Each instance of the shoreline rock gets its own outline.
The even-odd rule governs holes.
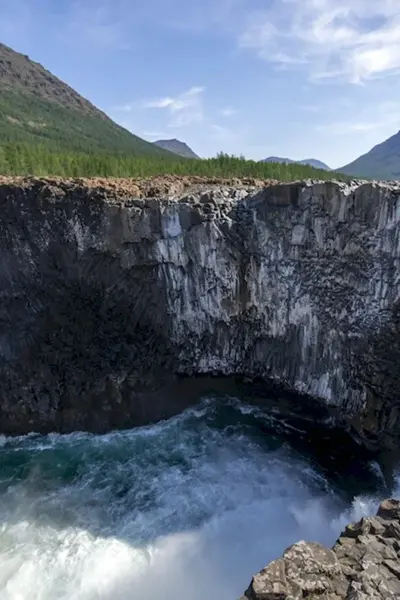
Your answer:
[[[288,548],[280,559],[275,560],[253,577],[250,585],[241,600],[301,600],[305,598],[309,600],[398,600],[400,596],[400,501],[392,499],[383,502],[380,506],[376,517],[363,518],[358,522],[347,527],[331,550],[317,543],[302,541]]]

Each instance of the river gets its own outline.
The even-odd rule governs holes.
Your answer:
[[[305,451],[292,443],[284,428],[292,428],[259,409],[241,404],[234,398],[209,398],[178,416],[152,426],[100,435],[80,433],[0,439],[0,599],[5,600],[137,600],[235,600],[243,593],[252,575],[297,540],[308,539],[332,545],[346,522],[374,512],[380,499],[391,491],[386,489],[377,465],[373,462],[330,476],[329,470],[315,458],[325,450],[321,446],[316,453]]]

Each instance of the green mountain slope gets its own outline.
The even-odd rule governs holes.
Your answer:
[[[171,154],[132,134],[112,121],[109,117],[40,65],[0,43],[0,143],[17,142],[32,144],[40,143],[47,146],[83,152],[101,152],[170,157]]]
[[[361,156],[351,163],[337,170],[342,173],[356,177],[373,179],[388,180],[400,180],[400,131],[374,147],[367,153]]]
[[[221,153],[216,158],[191,160],[176,153],[178,146],[174,146],[175,153],[143,140],[114,123],[108,116],[40,65],[0,43],[0,175],[50,176],[77,177],[145,177],[163,175],[206,177],[211,178],[249,178],[291,181],[308,178],[317,179],[329,179],[329,173],[306,165],[261,163]],[[175,140],[181,149],[190,150],[186,145]]]
[[[176,139],[171,139],[167,140],[158,140],[153,143],[160,147],[173,153],[186,158],[199,159],[200,157],[193,152],[193,151],[187,144]]]

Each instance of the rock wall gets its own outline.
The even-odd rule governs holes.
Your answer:
[[[159,190],[148,186],[145,194],[134,183],[45,180],[2,181],[0,188],[0,428],[3,433],[82,429],[99,430],[145,423],[181,409],[186,402],[173,386],[176,374],[239,374],[273,381],[334,407],[371,447],[398,445],[400,435],[399,240],[400,189],[396,184],[311,182],[265,186],[188,184],[163,190],[162,197],[153,197]]]
[[[254,576],[248,589],[241,600],[320,600],[398,600],[400,596],[400,501],[388,500],[381,504],[376,517],[363,519],[358,523],[348,526],[331,551],[318,543],[300,542],[288,548],[280,559],[274,561],[264,569]]]

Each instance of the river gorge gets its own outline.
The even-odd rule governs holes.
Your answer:
[[[254,181],[231,182],[173,181],[165,185],[132,182],[43,179],[5,179],[0,182],[1,295],[0,300],[0,592],[3,600],[105,600],[152,599],[231,600],[241,596],[252,575],[301,538],[332,545],[348,522],[375,513],[381,499],[400,494],[397,454],[400,436],[399,319],[400,187],[396,184],[353,182],[270,184]]]

